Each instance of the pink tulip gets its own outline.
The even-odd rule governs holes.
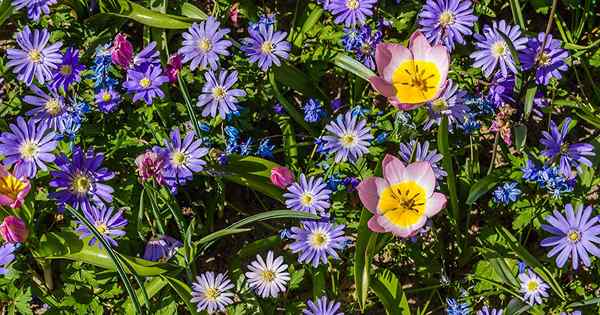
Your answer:
[[[444,194],[435,192],[436,182],[435,176],[430,163],[423,161],[410,164],[406,166],[397,158],[391,155],[386,155],[382,163],[383,177],[370,177],[362,181],[357,188],[362,204],[375,215],[368,221],[368,226],[372,232],[383,233],[388,232],[403,238],[412,236],[426,223],[427,219],[438,213],[446,204],[446,198]]]
[[[122,34],[123,33],[118,33],[115,38],[111,50],[111,54],[112,62],[120,66],[125,69],[127,69],[131,63],[133,59],[133,46],[127,39],[126,35]]]
[[[170,57],[166,68],[166,73],[170,83],[174,83],[177,82],[177,76],[182,67],[182,58],[180,54],[175,54]]]
[[[14,209],[20,207],[23,203],[25,198],[28,194],[31,187],[30,183],[26,177],[17,178],[6,170],[4,166],[0,165],[0,205],[8,206]]]
[[[408,48],[399,44],[383,43],[377,45],[375,58],[377,67],[378,75],[369,77],[369,81],[374,89],[388,98],[391,104],[399,109],[406,110],[414,109],[427,102],[437,98],[443,91],[446,85],[449,66],[449,55],[446,47],[441,45],[431,46],[423,34],[416,31],[410,38]]]
[[[29,233],[27,227],[23,221],[19,218],[14,216],[6,216],[0,226],[0,233],[2,237],[6,242],[13,243],[23,243],[27,238]]]
[[[271,174],[270,178],[272,183],[276,186],[282,189],[284,189],[288,186],[292,184],[294,181],[294,176],[290,170],[286,167],[275,167],[271,170]]]

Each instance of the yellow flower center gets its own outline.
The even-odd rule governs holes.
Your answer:
[[[209,300],[216,300],[220,295],[220,291],[217,289],[212,287],[205,289],[205,298]]]
[[[102,99],[104,102],[108,102],[111,101],[112,97],[112,95],[108,92],[104,92],[102,95]]]
[[[13,200],[17,198],[18,194],[26,188],[26,184],[17,178],[10,174],[0,178],[0,194],[8,197]]]
[[[406,181],[389,186],[381,193],[378,205],[378,210],[389,220],[394,224],[406,228],[418,222],[425,213],[427,196],[426,198],[425,189],[414,181]]]
[[[47,113],[51,115],[51,116],[55,116],[59,114],[61,110],[61,105],[58,99],[53,98],[53,99],[48,100],[45,104],[44,107]]]
[[[202,38],[198,43],[198,48],[205,53],[209,52],[212,47],[211,41],[207,38]]]
[[[357,137],[353,134],[345,134],[340,137],[340,139],[341,145],[345,148],[350,148],[356,145],[357,141]]]
[[[84,194],[88,192],[91,186],[91,181],[88,177],[83,174],[78,174],[80,175],[76,175],[72,181],[71,188],[74,192],[80,194]]]
[[[442,12],[439,17],[439,22],[442,27],[445,27],[454,23],[455,19],[454,15],[451,11],[447,10],[443,12]]]
[[[61,74],[66,75],[70,75],[72,73],[72,69],[71,65],[62,65],[60,69]]]
[[[351,10],[355,10],[359,8],[360,4],[359,0],[347,0],[346,3],[346,7]]]
[[[212,89],[212,94],[215,99],[221,99],[226,96],[226,90],[221,86],[217,86]]]
[[[261,272],[261,277],[264,282],[270,282],[274,281],[275,277],[275,273],[271,270],[265,270]]]
[[[300,198],[300,201],[302,205],[307,206],[311,206],[313,202],[314,197],[313,196],[311,193],[303,193]]]
[[[25,142],[20,146],[19,151],[22,157],[26,159],[30,159],[34,158],[37,154],[39,150],[38,144],[30,142]]]
[[[97,229],[99,233],[104,234],[107,232],[108,228],[106,224],[101,222],[96,222],[96,229]]]
[[[261,46],[261,51],[266,54],[268,54],[272,52],[274,47],[271,41],[265,41]]]
[[[329,240],[328,235],[320,231],[318,231],[313,233],[310,237],[309,241],[312,247],[317,248],[321,248],[326,247],[329,242]]]
[[[493,56],[497,58],[502,57],[506,55],[508,51],[508,48],[505,42],[503,41],[497,41],[499,42],[495,42],[491,47],[491,51]]]
[[[36,49],[32,49],[28,54],[28,57],[31,62],[35,63],[39,63],[41,60],[42,56],[40,51]]]
[[[435,100],[431,103],[431,109],[435,112],[441,112],[447,109],[448,107],[446,100],[440,98]]]
[[[547,53],[543,52],[544,53],[541,53],[538,59],[538,63],[541,65],[546,66],[550,64],[551,59],[549,55]]]
[[[436,95],[441,84],[441,74],[436,64],[430,61],[418,60],[405,60],[394,72],[392,78],[392,83],[396,90],[396,96],[401,103],[412,104],[418,104],[426,102],[430,100]]]
[[[538,289],[539,285],[537,281],[533,280],[529,280],[527,283],[527,288],[528,292],[534,292]]]
[[[177,151],[179,152],[174,152],[172,155],[172,161],[175,165],[180,166],[185,164],[187,159],[186,155],[182,152]]]
[[[568,239],[572,242],[577,242],[579,241],[581,237],[579,232],[574,230],[568,233]]]
[[[148,88],[151,84],[151,80],[147,77],[143,77],[139,82],[140,86],[143,88]]]

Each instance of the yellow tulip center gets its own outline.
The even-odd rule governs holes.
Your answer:
[[[80,175],[76,175],[72,181],[71,187],[73,191],[79,194],[84,194],[88,192],[91,186],[91,181],[88,176],[87,176],[83,174],[78,174]]]
[[[445,10],[447,11],[442,12],[439,17],[439,22],[442,27],[445,27],[454,23],[455,19],[454,15],[451,11]]]
[[[346,1],[346,7],[351,10],[355,10],[359,8],[360,4],[359,0],[350,0]]]
[[[425,189],[414,181],[405,181],[388,187],[381,193],[378,205],[378,210],[390,221],[397,226],[406,227],[413,225],[419,221],[425,213],[426,205],[426,196]]]
[[[204,38],[198,42],[198,48],[205,53],[207,53],[212,47],[211,41],[207,38]]]
[[[491,51],[493,56],[496,58],[502,57],[506,55],[508,51],[508,49],[507,44],[503,41],[497,41],[499,42],[495,42],[491,47]]]
[[[0,194],[8,197],[13,200],[17,198],[18,194],[26,188],[26,184],[10,174],[0,178]]]
[[[25,142],[20,146],[19,151],[22,157],[26,159],[30,159],[34,158],[37,154],[39,150],[38,144],[30,142]]]
[[[401,103],[414,104],[418,104],[426,102],[430,100],[436,95],[441,84],[441,74],[435,63],[429,61],[419,60],[405,60],[394,72],[392,78],[392,83],[396,90],[396,96]]]
[[[46,112],[52,116],[55,116],[59,114],[61,109],[61,107],[60,102],[56,99],[54,98],[49,100],[45,103],[44,107],[46,110]]]
[[[31,62],[35,63],[39,63],[41,60],[42,56],[40,51],[36,49],[32,49],[28,54],[28,57]]]
[[[139,82],[140,86],[143,88],[148,88],[151,84],[151,80],[147,77],[143,77]]]

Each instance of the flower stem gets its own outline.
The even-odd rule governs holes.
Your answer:
[[[494,144],[492,150],[492,158],[491,158],[489,167],[487,173],[487,175],[490,175],[495,165],[496,156],[497,148],[499,140],[499,131],[497,131],[495,135]]]

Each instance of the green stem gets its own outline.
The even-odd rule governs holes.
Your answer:
[[[495,135],[494,143],[493,145],[492,152],[492,156],[489,167],[487,173],[487,175],[490,175],[495,165],[496,156],[497,148],[499,140],[499,131],[497,131]]]
[[[188,114],[194,128],[197,137],[200,137],[201,134],[197,118],[194,112],[187,88],[187,87],[180,74],[177,75],[178,85],[184,99],[184,103],[186,107]]]

